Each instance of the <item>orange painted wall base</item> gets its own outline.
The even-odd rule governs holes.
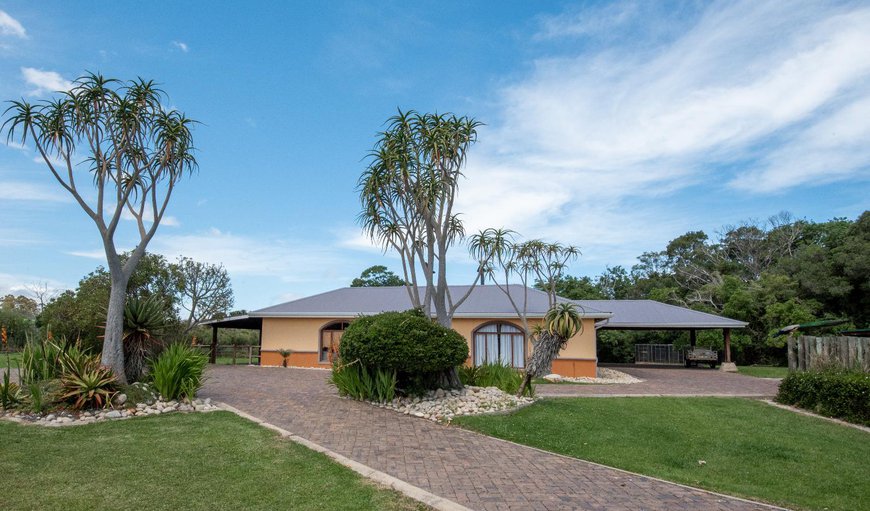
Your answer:
[[[597,377],[597,360],[593,359],[566,359],[558,358],[553,361],[552,372],[564,377]]]
[[[306,367],[331,368],[331,364],[323,364],[319,363],[317,352],[293,352],[288,358],[288,366],[297,367]],[[261,351],[260,366],[282,366],[283,362],[283,357],[276,351]]]

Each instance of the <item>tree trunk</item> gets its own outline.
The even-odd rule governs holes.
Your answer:
[[[123,384],[127,383],[125,372],[123,345],[123,332],[124,312],[126,301],[127,286],[129,278],[125,278],[120,268],[111,269],[115,265],[110,265],[111,277],[111,287],[106,321],[101,363],[112,369],[119,383]]]
[[[550,373],[552,367],[552,363],[565,344],[566,340],[558,336],[545,331],[540,334],[537,341],[533,347],[533,351],[528,364],[525,377],[517,395],[522,396],[530,385],[532,378],[543,376]]]

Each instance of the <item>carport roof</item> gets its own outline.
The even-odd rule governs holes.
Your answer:
[[[402,311],[411,308],[411,300],[404,286],[390,287],[353,287],[343,288],[261,309],[249,313],[249,317],[310,317],[349,318],[388,311]],[[454,316],[458,318],[467,317],[515,318],[517,315],[505,293],[498,287],[493,285],[475,286],[469,298],[459,306]],[[528,288],[528,311],[529,317],[543,317],[549,308],[547,294],[536,289]],[[591,306],[582,305],[581,316],[596,319],[605,319],[611,317],[610,313]],[[458,301],[468,290],[469,286],[449,286],[454,301]],[[519,285],[513,285],[510,290],[514,299],[521,307],[523,288]],[[569,300],[560,298],[559,302],[572,302]]]
[[[612,317],[605,321],[599,322],[599,328],[607,329],[668,330],[713,329],[726,328],[743,328],[747,326],[745,322],[652,300],[577,300],[576,303],[582,306],[612,312]]]

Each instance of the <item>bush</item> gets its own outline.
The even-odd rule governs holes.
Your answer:
[[[37,340],[30,338],[25,345],[22,355],[19,379],[22,384],[27,385],[36,382],[60,378],[62,373],[61,357],[63,350],[62,344],[51,340]]]
[[[0,409],[6,410],[16,406],[21,403],[22,399],[21,390],[18,384],[10,381],[10,371],[8,367],[7,370],[3,372],[2,380],[0,380]]]
[[[460,368],[459,375],[464,385],[484,387],[496,387],[505,392],[511,394],[516,394],[519,389],[522,382],[523,373],[517,369],[499,362],[498,362],[469,367],[467,366]]]
[[[51,407],[62,400],[62,396],[63,388],[60,380],[49,380],[31,383],[27,387],[23,401],[33,413],[40,413]]]
[[[800,407],[823,415],[835,417],[851,422],[870,425],[870,374],[859,372],[829,371],[791,372],[781,382],[776,400],[781,403]]]
[[[380,369],[368,370],[358,362],[342,365],[336,362],[333,366],[330,383],[336,387],[340,395],[359,400],[371,400],[381,402],[393,401],[396,393],[397,375],[395,370]]]
[[[100,366],[99,358],[95,356],[91,357],[84,356],[77,359],[71,360],[64,364],[64,370],[61,380],[63,391],[62,399],[71,401],[74,408],[79,409],[86,407],[103,407],[109,404],[115,392],[117,382],[111,369]]]
[[[466,341],[458,332],[440,325],[427,318],[418,310],[402,312],[388,312],[370,316],[360,317],[351,323],[342,337],[339,352],[341,361],[352,362],[358,360],[364,367],[394,370],[401,376],[423,377],[451,369],[463,363],[468,358],[468,346]]]
[[[171,345],[151,363],[151,376],[154,387],[165,399],[172,400],[183,398],[190,400],[194,398],[197,392],[202,386],[205,380],[204,373],[208,360],[207,356],[196,349],[184,344],[177,343]]]

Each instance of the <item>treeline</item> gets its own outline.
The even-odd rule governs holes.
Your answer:
[[[629,270],[621,266],[609,267],[598,277],[565,277],[557,285],[558,295],[574,299],[651,299],[738,319],[750,323],[746,329],[732,333],[733,352],[738,363],[785,363],[784,338],[773,336],[783,326],[826,318],[846,319],[849,323],[837,329],[867,327],[870,322],[870,211],[865,211],[857,219],[837,218],[819,223],[796,219],[786,212],[762,222],[752,221],[725,227],[713,238],[701,231],[689,232],[674,239],[661,251],[643,253]],[[687,342],[687,335],[676,332],[646,332],[602,331],[599,337],[599,356],[603,361],[620,362],[633,360],[635,342],[673,342],[679,345]],[[721,332],[699,333],[700,344],[721,347]]]
[[[230,279],[226,271],[222,266],[199,262],[183,257],[172,263],[161,255],[148,253],[142,259],[132,276],[127,287],[128,307],[125,330],[146,329],[154,338],[164,342],[190,342],[200,339],[210,343],[210,329],[195,326],[200,321],[228,316],[234,303]],[[28,336],[36,335],[74,342],[98,352],[101,347],[112,278],[102,265],[79,281],[77,288],[49,297],[41,294],[38,301],[25,296],[6,296],[0,303],[0,328],[7,328],[9,348],[21,347]],[[229,332],[221,336],[229,342],[256,343],[256,333],[244,332]],[[133,310],[129,304],[147,301],[151,307],[147,316]]]

